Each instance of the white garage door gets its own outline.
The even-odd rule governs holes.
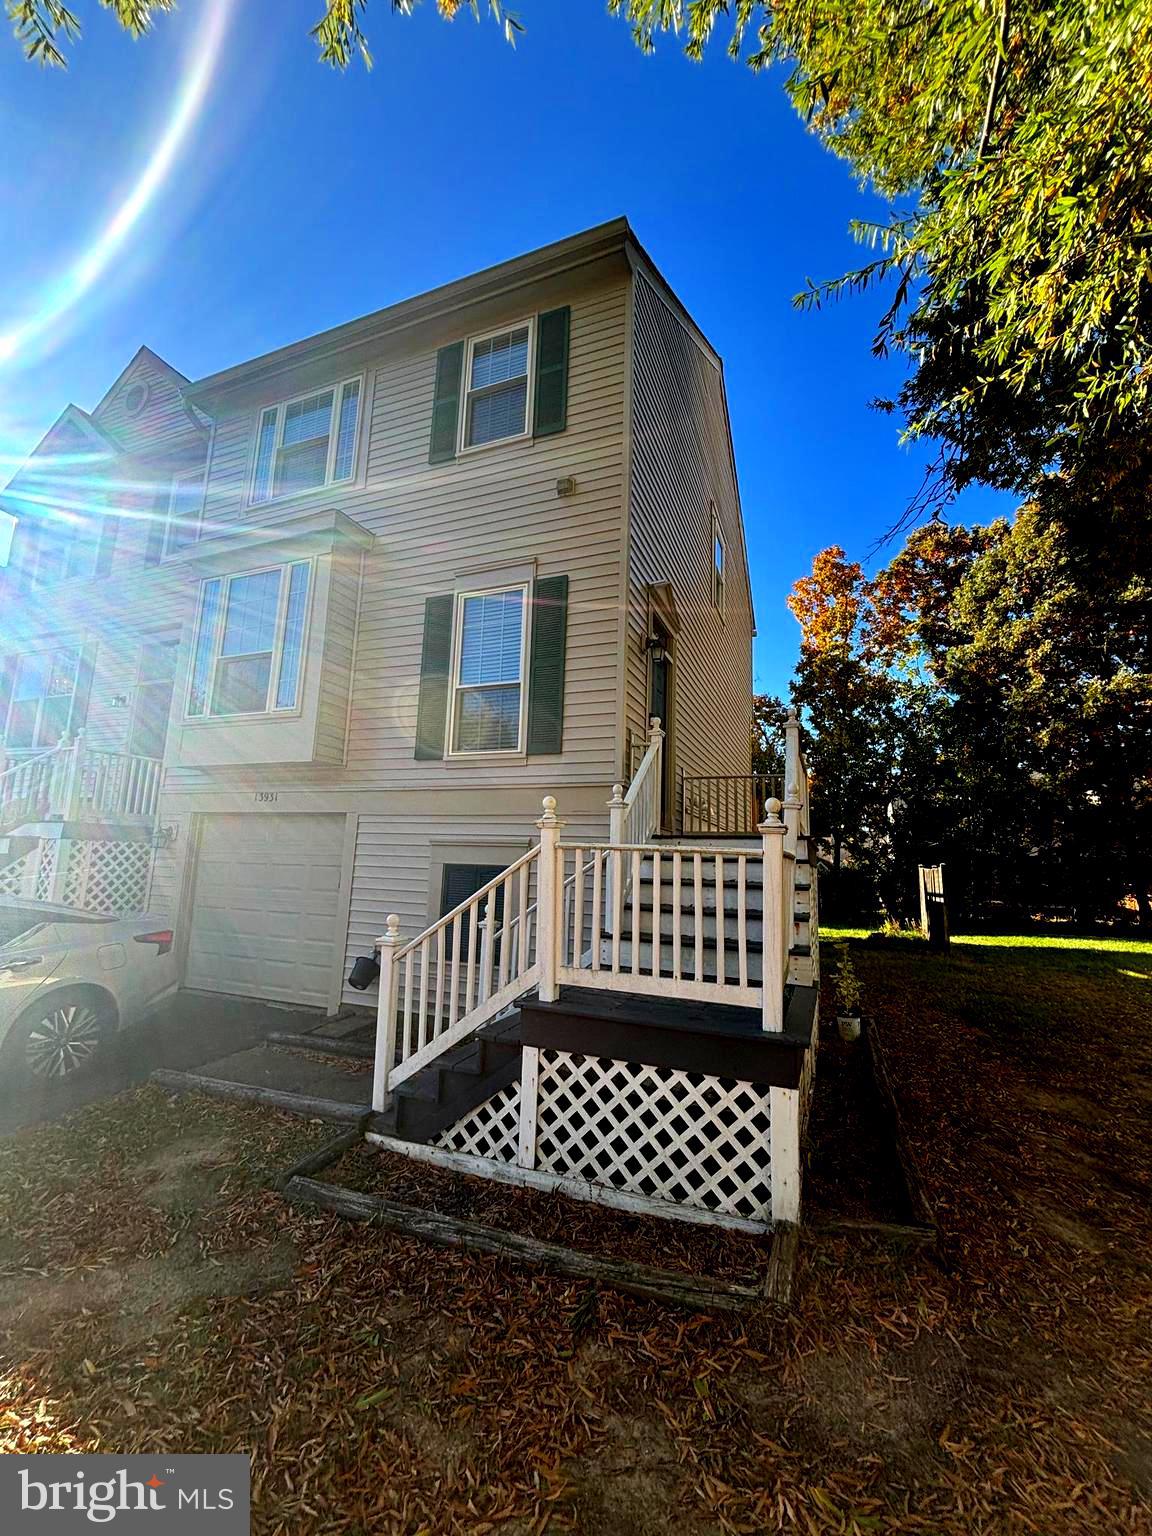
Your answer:
[[[339,815],[214,815],[204,819],[197,866],[185,985],[191,988],[326,1007],[335,966],[343,962],[344,934],[336,929],[345,818]]]

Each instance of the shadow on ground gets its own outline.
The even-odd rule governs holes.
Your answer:
[[[165,1002],[150,1020],[120,1032],[87,1072],[66,1083],[25,1085],[0,1083],[0,1133],[53,1118],[144,1083],[157,1068],[189,1070],[211,1060],[256,1046],[273,1030],[308,1032],[324,1021],[321,1012],[184,990]]]

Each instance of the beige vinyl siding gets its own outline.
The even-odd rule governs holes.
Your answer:
[[[361,555],[336,555],[332,557],[327,619],[323,641],[323,668],[319,695],[316,746],[317,757],[328,764],[343,764],[345,756],[361,578]]]
[[[446,862],[508,865],[530,849],[539,837],[533,816],[497,810],[479,819],[433,812],[417,821],[401,815],[361,814],[358,819],[345,970],[345,977],[357,955],[369,954],[383,931],[388,913],[399,914],[401,938],[408,940],[423,932],[439,913],[440,885],[430,877]],[[601,817],[578,817],[567,820],[564,835],[567,840],[608,838],[607,809]],[[376,991],[367,994],[345,987],[344,1002],[375,1006]]]
[[[120,381],[114,393],[93,412],[93,420],[129,453],[165,454],[183,446],[191,429],[195,431],[194,421],[184,401],[180,379],[145,356],[140,358]],[[147,403],[138,415],[130,416],[124,408],[125,396],[135,383],[145,384],[148,389]],[[205,431],[199,434],[202,442],[206,435]]]
[[[682,627],[675,644],[675,710],[676,766],[680,774],[742,774],[750,772],[752,616],[735,477],[731,458],[722,374],[718,363],[641,269],[635,279],[630,514],[629,594],[625,718],[628,731],[644,733],[647,713],[648,667],[645,650],[648,584],[671,583]],[[710,503],[715,502],[726,546],[726,613],[721,619],[712,601],[712,541]]]
[[[364,788],[425,784],[611,782],[615,760],[617,619],[621,580],[626,278],[612,273],[537,302],[521,296],[485,308],[482,318],[455,317],[452,332],[395,342],[396,351],[365,366],[369,438],[361,447],[358,481],[255,508],[244,508],[253,442],[261,405],[295,392],[296,384],[284,381],[265,401],[217,419],[205,515],[215,524],[272,522],[296,506],[334,506],[377,536],[364,562],[345,768],[259,769],[262,782],[290,773],[294,782]],[[493,575],[534,561],[536,577],[565,574],[570,578],[563,752],[555,756],[449,763],[415,761],[414,743],[425,598],[453,591],[460,576],[489,567]],[[437,346],[563,302],[571,302],[568,430],[552,437],[493,446],[438,467],[427,464]],[[571,476],[578,482],[574,497],[557,497],[556,480]],[[335,708],[325,722],[327,742],[338,723]],[[182,769],[180,784],[192,788],[197,776]],[[334,364],[333,380],[356,370]]]

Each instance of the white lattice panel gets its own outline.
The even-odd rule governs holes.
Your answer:
[[[36,875],[35,896],[36,900],[48,900],[51,896],[53,876],[56,865],[58,846],[57,841],[45,839],[40,844],[40,857]]]
[[[152,854],[150,843],[93,840],[73,843],[64,889],[63,903],[91,911],[118,915],[143,911]]]
[[[34,849],[0,868],[0,895],[12,896],[21,894],[23,890],[23,882],[29,871],[35,855]]]
[[[516,1082],[507,1086],[444,1132],[435,1140],[434,1145],[450,1150],[502,1162],[516,1163],[518,1152],[520,1103],[520,1083]]]
[[[748,1083],[639,1064],[552,1051],[541,1051],[537,1103],[537,1168],[708,1211],[757,1220],[771,1218],[769,1090]]]

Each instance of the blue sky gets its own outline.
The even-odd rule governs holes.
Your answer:
[[[69,400],[90,408],[142,341],[194,378],[623,213],[724,358],[758,618],[757,686],[783,690],[795,659],[797,631],[783,600],[818,548],[839,542],[857,557],[894,521],[921,478],[925,453],[898,446],[896,424],[868,406],[899,383],[895,368],[873,360],[869,348],[879,300],[857,298],[815,315],[796,312],[790,301],[806,280],[835,275],[862,260],[847,223],[881,210],[804,130],[775,76],[756,75],[727,59],[721,39],[703,65],[685,61],[673,39],[645,58],[597,0],[520,0],[527,32],[513,51],[493,24],[441,23],[430,0],[409,21],[393,17],[387,0],[373,0],[366,17],[377,65],[341,75],[318,63],[307,31],[320,0],[189,0],[135,44],[93,3],[80,7],[86,30],[66,74],[26,65],[16,45],[0,41],[0,205],[4,210],[5,280],[0,298],[0,336],[33,334],[0,365],[0,456],[24,453]],[[184,105],[188,129],[121,244],[99,239]],[[187,85],[213,18],[228,29],[197,111]],[[958,509],[970,521],[1008,510],[1006,499],[976,491]],[[108,265],[86,290],[74,268],[103,254]]]

